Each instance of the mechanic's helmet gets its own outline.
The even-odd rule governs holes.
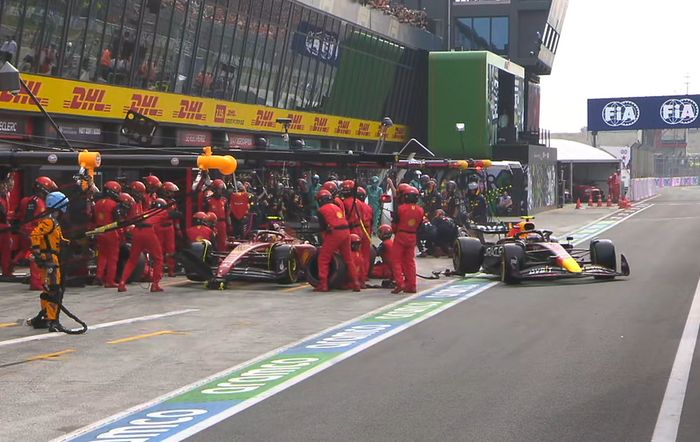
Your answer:
[[[128,189],[132,195],[132,196],[135,194],[140,195],[144,195],[146,192],[146,187],[143,182],[138,181],[134,181],[129,184]]]
[[[169,196],[173,196],[172,195],[180,190],[178,186],[172,182],[168,181],[167,181],[163,183],[162,188],[163,193]]]
[[[217,224],[218,220],[218,216],[214,213],[212,212],[208,212],[207,215],[207,221],[209,224],[209,226],[213,227]]]
[[[409,186],[409,187],[404,193],[403,198],[404,202],[411,203],[417,203],[419,198],[420,193],[419,192],[415,187],[411,186]]]
[[[357,198],[362,201],[365,201],[367,196],[367,194],[366,190],[362,187],[358,187],[357,190]]]
[[[370,180],[371,184],[376,185],[378,185],[380,180],[378,176],[372,176]]]
[[[144,183],[147,187],[148,191],[153,192],[160,188],[162,184],[159,178],[153,175],[150,175],[143,178]]]
[[[455,191],[457,187],[457,183],[455,181],[451,180],[447,182],[446,190],[449,192],[453,192]]]
[[[431,178],[429,175],[425,174],[420,177],[420,183],[425,186],[425,184],[426,186],[431,179]]]
[[[397,189],[397,193],[399,194],[403,194],[411,187],[410,184],[406,183],[400,183]]]
[[[341,183],[340,190],[341,195],[348,196],[352,194],[354,190],[355,184],[356,183],[352,180],[345,180]]]
[[[436,188],[437,184],[437,183],[434,179],[430,179],[429,181],[428,179],[427,186],[426,184],[428,190],[432,191]]]
[[[314,174],[312,177],[312,181],[315,185],[316,184],[320,182],[320,176],[318,174]]]
[[[167,202],[162,198],[156,198],[152,203],[151,208],[162,208],[166,206],[167,204]]]
[[[122,187],[118,182],[114,181],[109,181],[103,184],[103,188],[104,194],[113,199],[116,200],[119,198],[119,194],[122,193]]]
[[[326,190],[332,194],[334,194],[337,192],[338,188],[337,184],[333,181],[328,180],[330,181],[326,181],[322,186],[322,189]]]
[[[468,184],[468,190],[471,191],[475,191],[479,189],[479,183],[475,181],[470,181]]]
[[[355,234],[350,234],[351,249],[355,251],[360,250],[361,246],[361,239],[359,235]]]
[[[196,212],[193,216],[193,225],[206,225],[208,221],[207,218],[207,214],[203,212],[199,211],[201,212]]]
[[[127,209],[129,209],[135,205],[136,203],[135,199],[129,194],[127,193],[120,193],[118,197],[118,201],[121,206]]]
[[[45,176],[37,177],[34,184],[34,189],[37,194],[47,195],[48,193],[53,192],[58,190],[58,187],[54,181],[50,178]]]
[[[238,192],[244,192],[246,189],[245,185],[242,182],[238,181],[236,183],[236,188]]]
[[[220,179],[214,179],[210,187],[215,193],[217,192],[221,193],[225,190],[226,186],[224,181]]]
[[[391,238],[393,234],[393,231],[391,226],[387,224],[384,224],[379,227],[378,231],[378,235],[379,239],[383,241]]]
[[[58,191],[54,191],[49,193],[46,197],[46,204],[47,208],[54,210],[60,211],[66,214],[69,204],[69,200],[66,195]]]
[[[318,193],[317,192],[316,199],[320,206],[333,202],[333,195],[329,191],[325,189],[321,189]]]
[[[434,213],[434,218],[444,218],[446,215],[443,209],[436,209]]]
[[[422,174],[423,173],[419,170],[416,170],[414,174],[415,174],[416,179],[420,179]]]

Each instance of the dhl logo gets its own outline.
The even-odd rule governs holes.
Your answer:
[[[206,115],[202,111],[204,102],[195,100],[183,99],[180,102],[180,109],[177,111],[173,111],[173,116],[174,118],[190,120],[197,120],[202,121],[206,120]]]
[[[366,137],[370,136],[370,124],[368,123],[360,123],[358,129],[355,134],[358,136],[361,136]]]
[[[395,126],[395,131],[393,137],[395,139],[404,139],[406,135],[406,131],[405,128],[401,127]]]
[[[106,93],[105,89],[89,88],[77,86],[72,91],[73,96],[71,100],[64,100],[63,108],[67,109],[88,111],[105,112],[111,111],[111,105],[103,103]]]
[[[221,105],[217,104],[215,109],[215,113],[214,120],[217,123],[225,123],[226,117],[227,106],[225,105]]]
[[[329,130],[328,125],[328,118],[322,117],[314,117],[314,122],[311,131],[316,132],[328,133]]]
[[[351,135],[352,132],[350,128],[350,121],[348,120],[342,120],[342,119],[338,121],[338,125],[335,129],[335,133],[337,134],[346,135]]]
[[[252,125],[258,127],[263,127],[274,128],[276,123],[273,121],[274,115],[274,111],[262,110],[258,110],[256,113],[256,118],[252,121]]]
[[[34,105],[34,103],[27,91],[24,87],[22,87],[20,93],[16,95],[14,95],[9,92],[0,92],[0,103],[7,103],[25,105]],[[46,98],[39,97],[40,91],[43,83],[39,81],[27,81],[26,83],[28,90],[32,92],[38,99],[42,105],[47,106],[50,101]]]
[[[292,121],[289,127],[290,130],[297,130],[301,131],[304,130],[304,125],[302,124],[303,120],[303,116],[300,114],[291,114],[291,112],[288,116]]]
[[[131,104],[128,106],[124,106],[124,112],[132,110],[142,115],[149,116],[163,116],[163,109],[158,108],[159,96],[136,93],[131,96]]]

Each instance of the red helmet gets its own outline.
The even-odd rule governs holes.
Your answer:
[[[54,191],[58,191],[58,187],[54,181],[50,177],[42,176],[35,179],[34,189],[39,192],[42,192],[47,194]]]
[[[402,183],[398,185],[397,192],[400,194],[406,193],[407,190],[412,187],[410,184],[406,183]]]
[[[141,194],[145,194],[146,192],[146,187],[143,182],[138,181],[134,181],[129,184],[129,190],[133,191],[134,193]]]
[[[118,200],[120,194],[122,193],[122,187],[118,182],[114,181],[109,181],[103,184],[104,193],[110,197]]]
[[[322,185],[322,189],[326,190],[332,194],[336,193],[338,189],[338,188],[337,184],[333,181],[327,181]]]
[[[162,186],[162,190],[166,192],[173,193],[179,192],[179,187],[172,182],[168,181],[165,181]]]
[[[393,231],[391,226],[387,224],[383,224],[379,227],[378,231],[378,235],[379,239],[384,240],[390,239],[393,234]]]
[[[405,191],[403,196],[403,200],[406,202],[411,203],[417,203],[419,198],[420,193],[415,187],[411,186],[409,186]]]
[[[213,227],[218,221],[218,217],[215,213],[211,212],[209,212],[205,215],[207,216],[207,220]]]
[[[331,193],[331,192],[326,189],[322,189],[316,194],[316,199],[320,206],[329,203],[333,201],[333,197]]]
[[[357,196],[361,201],[365,201],[367,194],[366,190],[362,187],[358,187],[357,190]]]
[[[352,180],[344,180],[341,184],[341,191],[348,192],[353,190],[355,186],[355,182]]]
[[[215,179],[210,186],[213,190],[223,191],[226,187],[225,183],[223,180],[219,179]]]
[[[167,203],[164,199],[160,198],[156,198],[152,203],[151,207],[154,208],[162,208],[166,206],[168,204]]]
[[[161,187],[163,185],[162,184],[159,178],[153,175],[150,175],[143,178],[144,183],[146,184],[147,188],[152,191]]]
[[[351,244],[354,244],[361,243],[361,239],[359,235],[355,234],[351,234],[350,237]]]
[[[127,193],[120,193],[118,197],[119,203],[126,208],[129,209],[134,205],[136,204],[136,202],[132,196]]]
[[[199,211],[201,212],[196,212],[193,216],[193,224],[196,225],[204,225],[208,222],[206,213]]]

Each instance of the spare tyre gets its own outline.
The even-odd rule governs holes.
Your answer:
[[[330,289],[343,289],[346,283],[347,269],[342,257],[336,252],[331,260],[328,281],[328,285]],[[307,282],[314,287],[317,287],[320,283],[318,275],[318,252],[309,261],[305,273]]]

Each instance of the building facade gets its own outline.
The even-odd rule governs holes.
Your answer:
[[[28,85],[57,120],[69,139],[94,146],[114,147],[126,142],[119,132],[120,122],[130,108],[158,121],[160,126],[152,143],[156,146],[196,146],[213,144],[234,147],[286,147],[290,145],[279,136],[283,129],[275,120],[291,117],[290,133],[312,148],[370,148],[379,136],[381,118],[389,115],[396,124],[387,133],[387,142],[402,143],[409,137],[410,126],[425,119],[424,109],[414,103],[424,103],[427,51],[439,48],[440,40],[428,32],[412,27],[354,2],[270,0],[6,0],[0,3],[0,36],[11,50],[1,54],[19,69]],[[57,139],[25,94],[0,94],[0,138],[20,140],[37,144],[50,144]]]

